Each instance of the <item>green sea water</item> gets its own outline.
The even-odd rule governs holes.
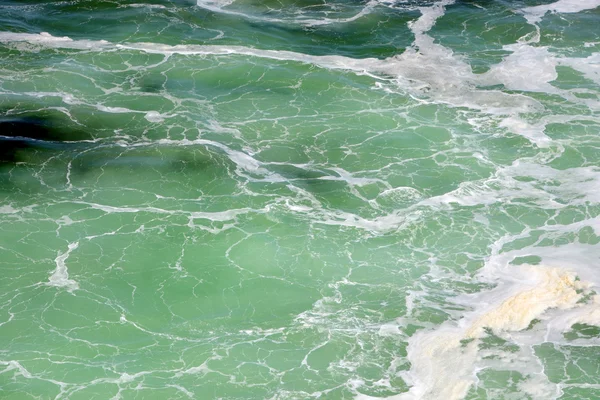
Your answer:
[[[154,0],[147,2],[70,0],[66,1],[1,0],[0,11],[0,399],[471,399],[600,399],[600,191],[600,0],[521,1],[295,0]]]

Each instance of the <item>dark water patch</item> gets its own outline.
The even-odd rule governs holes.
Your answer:
[[[0,136],[0,165],[7,163],[15,163],[21,160],[21,152],[26,150],[31,147],[26,141],[20,140],[16,140],[9,138],[5,138]]]
[[[52,187],[63,185],[66,174],[66,167],[69,155],[91,145],[81,140],[92,139],[88,133],[77,127],[65,117],[49,112],[42,111],[32,112],[24,112],[14,116],[7,111],[1,111],[0,116],[0,191],[16,191],[33,194],[43,190],[43,186]],[[46,170],[48,174],[45,179],[38,175],[42,170]]]
[[[229,178],[235,175],[236,164],[220,149],[203,146],[156,145],[149,143],[127,145],[116,137],[93,140],[97,130],[89,125],[102,125],[113,116],[95,118],[86,125],[85,132],[69,124],[68,119],[52,116],[42,113],[28,113],[17,116],[0,116],[0,193],[16,192],[30,196],[36,196],[51,192],[84,191],[96,187],[129,189],[136,191],[135,195],[145,202],[155,200],[154,193],[165,195],[176,194],[183,197],[200,197],[204,192],[230,194],[235,188],[237,183]],[[128,129],[131,134],[140,134],[140,130]],[[148,192],[149,183],[153,189]]]
[[[84,133],[59,126],[58,124],[46,116],[41,116],[4,117],[0,117],[0,164],[23,162],[28,159],[28,153],[38,153],[46,151],[60,150],[68,146],[64,142],[85,139]]]
[[[76,141],[90,139],[92,136],[85,132],[80,128],[74,128],[72,122],[68,120],[61,114],[50,111],[25,112],[15,115],[0,111],[0,135],[14,138],[35,139],[33,140],[60,142]]]
[[[170,182],[174,179],[185,181],[191,176],[202,177],[208,180],[224,179],[233,171],[235,164],[224,154],[220,150],[200,145],[196,146],[167,146],[155,145],[124,147],[120,145],[104,144],[82,154],[72,160],[73,176],[76,181],[80,178],[84,181],[94,181],[104,174],[122,174],[117,179],[123,181],[134,182],[139,179],[140,173],[147,177],[161,181]]]
[[[7,118],[0,121],[0,134],[1,134],[10,138],[16,138],[44,140],[53,140],[54,138],[51,130],[47,122],[43,118],[35,117],[23,117],[19,118]]]
[[[136,82],[139,86],[141,91],[148,93],[157,93],[164,89],[165,82],[166,78],[162,75],[158,76],[158,75],[151,76],[147,75],[141,78]]]

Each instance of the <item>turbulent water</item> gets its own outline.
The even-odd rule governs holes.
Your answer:
[[[64,1],[2,0],[0,8],[0,398],[5,399],[501,399],[600,399],[600,152],[600,0],[462,0],[426,1],[394,0],[238,0]]]

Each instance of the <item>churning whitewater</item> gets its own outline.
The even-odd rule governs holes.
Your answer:
[[[399,399],[403,400],[600,399],[600,68],[600,0],[467,1],[456,0],[340,1],[154,0],[146,4],[117,1],[8,1],[0,2],[0,312],[0,398],[10,399]]]

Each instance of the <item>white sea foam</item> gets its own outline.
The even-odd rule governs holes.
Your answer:
[[[159,9],[166,9],[167,7],[163,5],[157,4],[149,4],[139,3],[135,3],[133,4],[123,5],[119,7],[125,7],[140,8]]]
[[[549,146],[552,140],[545,134],[545,123],[531,123],[522,119],[517,116],[510,116],[504,119],[503,119],[499,126],[507,129],[512,132],[528,139],[531,143],[535,143],[540,148]]]
[[[81,99],[80,99],[69,93],[59,92],[24,92],[25,95],[37,98],[52,97],[60,97],[64,103],[70,105],[85,105],[107,113],[116,114],[133,113],[144,114],[144,118],[150,122],[157,123],[163,122],[165,119],[174,117],[177,114],[172,114],[160,113],[156,111],[142,111],[130,109],[123,107],[106,106],[99,103],[89,103]]]
[[[47,32],[43,32],[39,34],[20,33],[10,32],[0,32],[0,42],[26,42],[52,48],[68,48],[81,50],[94,49],[110,46],[110,42],[103,40],[74,40],[68,37],[57,37],[52,35]]]
[[[154,111],[150,111],[145,114],[145,119],[149,121],[149,122],[158,123],[163,122],[165,118],[169,118],[173,115],[164,114]]]
[[[375,178],[362,178],[353,176],[353,174],[341,168],[337,167],[329,168],[336,172],[340,177],[330,176],[324,176],[317,179],[324,180],[339,181],[343,181],[347,182],[350,186],[362,186],[374,183],[380,183],[385,186],[391,189],[391,188],[387,182],[381,179]]]
[[[504,46],[503,49],[512,53],[504,58],[502,62],[491,67],[489,71],[483,75],[484,79],[489,79],[488,84],[503,83],[508,89],[537,92],[554,92],[556,89],[548,83],[557,78],[556,66],[557,64],[556,58],[550,53],[546,47],[534,47],[524,43],[518,43]],[[535,73],[517,73],[521,71],[535,71]]]
[[[79,284],[75,280],[69,279],[68,270],[66,263],[66,261],[69,257],[72,251],[78,248],[80,242],[69,243],[67,251],[66,251],[55,258],[56,268],[49,277],[48,286],[63,287],[69,291],[73,291],[79,288]]]
[[[520,11],[524,12],[525,17],[529,23],[534,24],[540,22],[545,14],[549,12],[564,13],[577,13],[583,11],[600,7],[600,0],[559,0],[559,1],[549,4],[542,5],[524,8]]]
[[[424,200],[419,205],[434,206],[455,203],[467,206],[488,205],[500,202],[508,202],[512,199],[526,199],[530,202],[547,209],[558,209],[568,206],[591,204],[600,204],[600,169],[596,167],[582,167],[563,170],[557,170],[552,167],[524,161],[516,161],[510,166],[498,169],[493,177],[482,181],[466,182],[454,191]]]
[[[232,149],[221,143],[214,141],[204,139],[188,140],[178,140],[162,139],[157,143],[169,145],[184,146],[190,146],[201,145],[215,147],[220,149],[226,153],[230,160],[234,162],[241,170],[256,173],[267,176],[272,176],[274,175],[263,167],[261,163],[248,154],[244,153],[244,152]],[[142,146],[147,145],[150,143],[139,143],[135,146]],[[280,176],[278,180],[284,180]]]
[[[296,15],[295,16],[278,18],[242,12],[226,8],[235,2],[235,0],[197,0],[197,6],[218,13],[237,16],[245,19],[263,21],[271,23],[288,24],[297,24],[307,26],[315,26],[346,23],[351,22],[371,13],[373,8],[380,4],[377,0],[370,0],[360,11],[351,17],[341,18],[330,18],[326,17],[320,18],[308,18]]]
[[[210,7],[219,9],[227,6],[232,4],[236,1],[234,0],[197,0],[197,5],[200,7],[204,8],[208,8]]]
[[[487,206],[498,203],[509,203],[514,199],[520,199],[541,208],[558,210],[567,207],[600,203],[600,167],[583,167],[560,170],[530,161],[518,160],[509,166],[498,169],[494,175],[486,179],[462,183],[457,189],[441,195],[423,199],[404,209],[370,219],[342,211],[325,211],[315,223],[330,225],[349,226],[374,232],[388,232],[408,226],[420,219],[425,208],[438,209],[442,207],[450,207],[454,204],[465,206]]]
[[[94,209],[100,210],[107,213],[134,213],[145,212],[149,213],[170,215],[179,214],[187,215],[192,219],[205,219],[213,221],[228,221],[234,219],[239,215],[251,212],[259,212],[266,211],[262,209],[257,210],[248,208],[234,209],[218,212],[205,212],[201,211],[191,212],[185,212],[177,210],[168,210],[155,207],[119,207],[100,204],[96,203],[80,202],[75,203],[80,204],[87,205]]]
[[[600,110],[600,102],[596,100],[584,99],[579,98],[569,91],[560,89],[552,84],[558,77],[556,66],[567,66],[583,73],[586,78],[597,83],[600,83],[600,58],[597,54],[584,58],[577,58],[559,57],[549,51],[549,47],[539,46],[533,46],[528,42],[521,42],[503,46],[504,50],[512,52],[501,62],[492,66],[489,71],[478,77],[480,84],[488,85],[503,84],[507,89],[529,92],[539,92],[556,94],[574,103],[582,103],[593,109]]]
[[[19,210],[14,208],[10,205],[3,205],[5,206],[0,206],[0,214],[15,214],[19,212]]]

